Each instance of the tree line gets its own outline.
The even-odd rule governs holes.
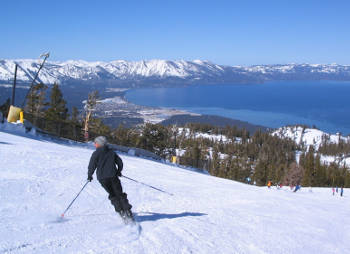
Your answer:
[[[238,128],[234,126],[218,127],[206,124],[190,123],[181,127],[174,125],[166,126],[148,123],[132,128],[127,128],[121,125],[114,129],[104,124],[102,120],[95,116],[94,110],[98,101],[98,92],[89,93],[84,110],[80,111],[74,107],[69,111],[58,84],[54,84],[50,92],[50,97],[46,96],[47,86],[38,84],[33,87],[26,100],[25,118],[38,128],[55,135],[75,140],[82,141],[101,135],[107,136],[110,142],[120,145],[145,149],[169,160],[176,155],[178,163],[184,165],[206,170],[212,175],[242,182],[253,183],[260,186],[265,185],[270,181],[276,184],[290,185],[294,186],[298,184],[305,186],[339,186],[350,187],[350,173],[346,165],[340,161],[350,155],[350,142],[339,139],[339,143],[331,143],[327,136],[323,137],[319,150],[315,150],[313,146],[306,147],[302,145],[297,145],[293,140],[274,136],[267,132],[260,131],[250,134],[247,130]],[[324,163],[321,159],[321,155],[329,155],[339,159],[329,163]],[[208,136],[196,136],[196,133],[204,133]],[[214,135],[221,138],[208,138]],[[88,131],[90,137],[85,137]]]
[[[350,187],[350,175],[348,167],[339,160],[329,163],[322,162],[321,155],[342,154],[341,158],[350,155],[345,148],[350,144],[342,142],[332,145],[321,142],[320,150],[316,151],[313,146],[298,145],[293,140],[274,136],[267,132],[258,131],[251,135],[245,130],[229,126],[222,128],[208,125],[194,124],[188,124],[184,127],[186,131],[176,126],[165,126],[148,123],[138,128],[126,128],[121,125],[111,133],[117,143],[122,145],[139,147],[153,152],[167,159],[174,155],[176,151],[184,151],[177,157],[180,164],[207,170],[211,175],[244,182],[254,183],[261,186],[266,185],[268,181],[278,184],[295,186],[299,184],[306,186],[343,186]],[[226,143],[221,139],[213,139],[202,137],[196,137],[194,134],[200,132],[211,135],[223,135],[226,139]],[[329,149],[325,152],[325,146]]]

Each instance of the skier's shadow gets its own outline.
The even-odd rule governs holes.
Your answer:
[[[137,212],[136,219],[138,222],[151,221],[155,221],[163,219],[172,219],[181,217],[194,216],[204,216],[208,214],[203,213],[189,212],[185,212],[177,214],[166,214],[149,212],[145,212],[146,214],[147,215],[143,215]]]
[[[0,144],[13,145],[11,143],[0,141]]]

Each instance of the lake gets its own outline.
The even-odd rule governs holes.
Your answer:
[[[156,107],[174,108],[191,112],[203,114],[217,115],[249,122],[255,124],[276,128],[282,126],[293,124],[305,124],[311,127],[314,126],[324,131],[332,133],[340,132],[344,135],[350,134],[350,82],[322,81],[278,81],[261,84],[237,85],[220,85],[202,86],[198,85],[194,86],[170,88],[159,88],[137,89],[127,91],[126,96],[127,100],[135,104]]]

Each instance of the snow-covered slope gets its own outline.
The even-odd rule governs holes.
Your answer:
[[[339,65],[335,64],[326,65],[316,64],[259,65],[247,67],[237,66],[224,66],[201,60],[187,61],[182,60],[176,61],[159,60],[139,61],[129,61],[119,60],[108,62],[90,62],[78,60],[75,61],[71,60],[63,62],[47,62],[39,75],[39,79],[45,83],[49,84],[58,81],[63,84],[69,81],[91,81],[95,82],[102,81],[130,82],[138,80],[147,81],[177,79],[181,80],[183,84],[189,82],[202,81],[200,82],[208,81],[217,83],[238,82],[258,82],[266,80],[288,80],[299,79],[306,80],[311,79],[316,80],[325,79],[346,80],[350,80],[350,66]],[[4,59],[0,61],[0,80],[3,84],[13,79],[14,75],[15,63],[19,65],[17,80],[24,82],[30,81],[38,69],[40,61],[31,59],[20,59],[16,60]]]
[[[278,129],[271,134],[278,136],[282,138],[289,138],[293,140],[300,145],[304,145],[307,149],[311,146],[313,146],[316,152],[318,150],[323,140],[327,140],[327,143],[331,143],[336,144],[341,140],[345,142],[350,142],[350,136],[346,137],[340,135],[340,133],[334,134],[330,134],[317,129],[311,128],[305,128],[301,126],[286,126]],[[321,161],[325,163],[329,163],[334,162],[338,163],[342,165],[345,163],[349,168],[350,165],[350,157],[346,157],[342,156],[340,157],[336,156],[322,155],[321,153]],[[300,155],[297,153],[297,157]]]
[[[200,139],[198,138],[208,139],[217,142],[229,143],[233,141],[231,140],[224,135],[220,135],[205,133],[199,132],[191,133],[190,129],[188,128],[184,128],[180,127],[179,129],[178,127],[178,135],[183,135],[187,138],[191,138]],[[239,141],[242,139],[238,137],[234,140]]]
[[[16,135],[0,130],[0,253],[179,253],[319,253],[350,253],[350,218],[348,214],[350,204],[348,196],[349,190],[345,189],[344,197],[332,196],[329,188],[315,188],[310,193],[306,188],[295,194],[288,189],[276,190],[251,186],[182,169],[169,165],[134,157],[121,155],[125,165],[124,174],[174,194],[173,196],[149,188],[122,178],[122,183],[135,212],[140,228],[124,226],[120,218],[114,212],[105,192],[95,179],[89,184],[66,214],[64,223],[57,223],[56,219],[64,210],[86,181],[86,168],[93,148],[85,145],[56,142],[34,136]]]

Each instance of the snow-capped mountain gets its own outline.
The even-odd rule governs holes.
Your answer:
[[[198,83],[210,83],[261,82],[269,80],[320,80],[324,79],[337,80],[350,80],[350,66],[339,65],[335,64],[326,65],[316,64],[297,64],[275,65],[257,65],[248,67],[236,66],[224,66],[201,60],[187,61],[182,60],[178,61],[155,60],[143,61],[129,61],[119,60],[108,62],[89,62],[80,60],[76,61],[71,60],[63,62],[52,62],[48,61],[40,73],[39,78],[44,83],[51,84],[57,81],[63,84],[73,81],[92,82],[104,82],[112,84],[122,83],[127,85],[136,84],[134,82],[146,84],[148,82],[166,81],[170,84],[175,82],[183,84]],[[41,61],[30,59],[20,59],[18,60],[0,60],[0,81],[3,83],[8,83],[13,79],[14,75],[15,63],[19,66],[17,77],[18,82],[26,82],[31,81],[39,67]]]
[[[52,83],[57,81],[78,80],[86,81],[93,80],[99,81],[104,80],[133,80],[150,78],[161,79],[169,78],[192,79],[201,79],[205,77],[220,77],[225,70],[221,66],[213,64],[209,62],[197,60],[193,61],[174,61],[156,60],[132,62],[117,60],[119,61],[105,62],[67,61],[65,62],[47,62],[39,75],[40,80],[46,83]],[[38,69],[40,62],[36,60],[25,59],[27,60],[0,60],[0,80],[6,81],[12,79],[16,62],[20,67],[17,78],[18,80],[27,81],[31,80],[33,76]]]

